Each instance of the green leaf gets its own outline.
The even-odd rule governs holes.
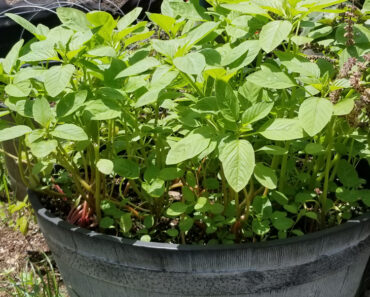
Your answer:
[[[359,178],[358,174],[354,166],[349,163],[348,161],[341,159],[338,163],[337,171],[337,175],[340,181],[344,186],[349,187],[357,187],[360,183],[361,182]]]
[[[57,52],[51,47],[47,47],[46,45],[46,47],[38,49],[33,49],[25,55],[22,56],[18,59],[25,62],[37,62],[47,60],[59,60]]]
[[[125,29],[138,19],[139,16],[142,11],[142,7],[136,7],[128,13],[123,16],[118,22],[117,25],[118,31],[123,31],[121,30]]]
[[[298,117],[301,125],[305,131],[312,137],[318,133],[327,125],[331,118],[333,113],[333,107],[332,103],[328,100],[323,98],[318,98],[315,97],[304,100],[299,109]]]
[[[166,162],[167,165],[177,164],[194,157],[198,155],[203,151],[209,146],[211,140],[205,131],[205,129],[197,129],[191,134],[190,134],[173,145],[167,155]]]
[[[25,80],[20,82],[6,85],[4,89],[7,94],[12,97],[18,97],[16,98],[23,97],[27,97],[30,93],[32,89],[32,86],[30,81],[29,80]]]
[[[145,191],[148,194],[152,197],[157,198],[161,197],[165,192],[165,183],[163,180],[159,179],[154,179],[153,181],[146,183],[142,183],[142,187]]]
[[[50,107],[50,103],[48,101],[45,97],[40,97],[42,98],[35,98],[33,106],[32,111],[34,119],[37,122],[42,126],[46,128],[49,127],[50,124],[53,119],[53,115],[52,111]]]
[[[294,204],[287,204],[283,206],[285,210],[289,212],[294,214],[298,214],[298,207]]]
[[[291,119],[277,118],[260,132],[259,133],[266,138],[272,140],[282,141],[298,139],[304,136],[302,128],[298,119]]]
[[[227,181],[234,191],[239,192],[247,185],[254,170],[255,163],[254,151],[252,145],[248,141],[244,140],[234,140],[227,143],[222,150],[219,158],[221,160],[225,176]]]
[[[59,100],[56,106],[56,111],[57,117],[65,117],[70,115],[74,113],[81,107],[82,107],[87,97],[87,91],[85,90],[66,94],[64,97]]]
[[[199,2],[192,0],[187,3],[183,2],[171,2],[169,3],[172,10],[174,14],[174,16],[180,16],[181,18],[185,18],[191,20],[197,21],[210,20],[210,16],[204,12],[206,12],[206,9],[205,9],[199,5]]]
[[[317,213],[313,212],[307,212],[306,211],[305,216],[314,220],[318,221],[318,217]]]
[[[202,72],[206,65],[205,57],[202,54],[198,53],[190,53],[182,57],[175,58],[173,61],[174,65],[181,71],[189,75],[195,74],[198,75]]]
[[[147,11],[147,14],[150,20],[157,25],[163,30],[167,33],[167,35],[171,36],[172,31],[175,27],[174,26],[176,22],[176,19],[169,16],[164,15],[156,13],[148,13]]]
[[[204,212],[208,211],[210,207],[209,200],[205,197],[199,197],[194,207],[195,210],[197,211]]]
[[[99,160],[96,165],[99,171],[104,174],[107,175],[109,175],[113,173],[113,171],[114,165],[112,161],[107,159],[99,159]]]
[[[323,146],[321,144],[317,143],[308,143],[305,147],[305,151],[307,154],[316,155],[317,155],[324,152]]]
[[[171,237],[177,237],[179,233],[177,229],[169,229],[165,232]]]
[[[254,104],[243,113],[242,118],[242,124],[245,125],[255,122],[264,118],[269,114],[274,105],[273,103],[260,102]]]
[[[17,138],[31,132],[33,130],[29,127],[24,125],[17,125],[19,126],[14,126],[9,128],[5,128],[0,130],[0,142],[1,142]]]
[[[21,26],[26,30],[33,34],[33,35],[38,36],[38,31],[36,27],[37,26],[35,26],[24,18],[16,14],[8,13],[5,14],[5,15]]]
[[[170,168],[165,168],[160,171],[159,174],[159,178],[165,181],[169,181],[173,180],[177,178],[181,178],[184,174],[184,172],[182,169],[175,167],[168,167]]]
[[[253,211],[261,218],[269,218],[272,213],[272,205],[270,201],[267,197],[256,196],[253,200],[252,207],[253,205]]]
[[[266,154],[277,155],[284,155],[288,153],[288,150],[282,147],[274,145],[267,145],[255,151],[257,152],[262,151],[266,153]]]
[[[140,240],[146,242],[150,242],[151,240],[151,236],[147,234],[143,235],[140,237]]]
[[[99,28],[98,34],[105,40],[107,41],[111,40],[111,36],[114,28],[115,28],[117,23],[116,22],[113,18],[113,16],[107,12],[103,11],[92,11],[86,14],[87,19],[95,28]]]
[[[270,192],[270,194],[271,198],[275,200],[278,203],[283,206],[288,204],[289,203],[289,199],[282,193],[278,191],[274,191]]]
[[[270,22],[263,26],[261,31],[259,41],[260,39],[260,44],[263,50],[268,53],[272,51],[282,43],[289,35],[293,27],[289,21],[278,20]]]
[[[187,209],[187,205],[186,205],[182,202],[174,202],[176,203],[172,203],[168,209],[166,210],[166,214],[171,217],[175,217],[179,216],[184,213],[185,213]]]
[[[261,163],[257,163],[254,170],[254,175],[257,181],[263,186],[269,189],[275,189],[277,186],[277,177],[274,170],[266,166]]]
[[[340,101],[333,106],[333,114],[339,116],[350,114],[353,109],[355,104],[355,102],[353,98],[349,98]]]
[[[88,137],[84,130],[80,127],[73,124],[64,124],[57,126],[50,134],[56,137],[63,139],[75,141],[81,141],[88,140]]]
[[[114,220],[112,218],[108,217],[103,217],[99,223],[99,227],[103,229],[107,229],[113,227],[114,225]]]
[[[124,233],[128,233],[131,229],[133,225],[131,217],[131,213],[124,213],[120,218],[120,228],[123,234]]]
[[[269,16],[265,9],[264,9],[258,5],[252,2],[248,2],[244,1],[240,3],[238,3],[222,4],[221,7],[225,8],[230,10],[239,12],[243,14],[260,15],[264,16],[269,17]]]
[[[91,120],[101,121],[106,120],[113,119],[117,118],[121,116],[121,112],[120,107],[115,99],[108,97],[104,97],[106,98],[88,101],[85,104],[85,111],[89,112],[91,116]]]
[[[239,118],[239,103],[237,98],[231,86],[227,83],[223,81],[217,79],[216,84],[216,95],[217,105],[222,114],[224,118],[230,121],[237,121]]]
[[[85,31],[89,30],[89,26],[90,24],[87,19],[85,13],[80,10],[69,7],[60,7],[56,9],[57,15],[61,22],[64,26],[76,31]]]
[[[294,221],[291,219],[284,216],[275,216],[273,213],[272,219],[272,223],[275,228],[280,231],[284,231],[289,229],[290,228],[294,225]]]
[[[149,229],[153,227],[155,223],[155,219],[153,215],[147,215],[146,217],[145,215],[144,221],[144,223],[143,221],[145,227],[148,229]]]
[[[140,169],[139,165],[135,162],[131,160],[119,158],[118,158],[113,161],[114,165],[114,172],[115,172],[122,177],[129,179],[135,179],[139,178],[140,173]]]
[[[281,63],[282,64],[291,72],[295,72],[300,74],[304,76],[308,76],[320,78],[320,69],[317,64],[311,62],[307,59],[301,56],[288,52],[281,52],[279,51],[275,53],[278,57]]]
[[[35,142],[34,142],[29,145],[31,150],[31,152],[35,157],[40,158],[44,158],[50,155],[51,153],[56,151],[57,143],[57,141],[55,140],[48,140],[44,141],[43,140]]]
[[[92,56],[103,57],[115,57],[117,56],[116,52],[113,47],[107,46],[101,46],[96,48],[95,48],[88,51],[87,54]]]
[[[205,38],[218,27],[219,23],[213,22],[207,21],[209,22],[204,22],[200,25],[194,29],[187,33],[187,35],[179,40],[181,41],[183,45],[186,45],[188,49],[191,49],[195,44],[199,42],[203,39]]]
[[[116,79],[140,74],[160,64],[158,60],[152,57],[148,57],[128,67],[122,71],[115,77]]]
[[[194,220],[190,217],[186,217],[182,219],[181,219],[179,223],[179,227],[182,232],[186,232],[190,230],[192,227],[194,223]]]
[[[270,224],[268,220],[265,220],[261,221],[257,219],[254,219],[252,223],[252,229],[255,234],[262,236],[266,234],[270,231]]]
[[[49,69],[45,74],[45,83],[44,81],[46,91],[47,91],[50,96],[54,97],[58,95],[65,90],[65,89],[69,84],[75,69],[74,65],[68,64],[67,65],[61,66],[54,66]]]
[[[268,67],[264,67],[263,70],[258,71],[251,74],[247,77],[247,80],[252,83],[261,87],[275,89],[283,89],[291,87],[296,86],[295,81],[289,76],[278,68],[264,64]]]
[[[13,45],[13,46],[2,62],[3,67],[4,71],[8,74],[10,74],[13,68],[14,67],[19,56],[19,53],[23,45],[24,41],[23,38]]]

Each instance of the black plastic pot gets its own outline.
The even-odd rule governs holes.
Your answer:
[[[136,241],[101,234],[71,225],[49,213],[40,203],[37,195],[29,191],[29,198],[36,212],[39,224],[45,236],[66,284],[70,297],[150,297],[199,296],[298,297],[354,297],[359,287],[364,270],[370,254],[370,214],[329,229],[300,237],[263,243],[215,246],[177,245]]]

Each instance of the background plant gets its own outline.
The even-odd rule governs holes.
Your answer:
[[[8,16],[36,36],[26,45],[20,40],[2,62],[2,75],[5,103],[18,125],[11,127],[3,120],[0,140],[19,137],[18,158],[24,182],[30,187],[47,195],[53,201],[68,201],[73,207],[66,219],[82,226],[98,226],[106,231],[144,240],[156,240],[187,243],[227,243],[262,240],[299,235],[339,223],[365,211],[370,204],[370,191],[355,169],[360,160],[369,159],[368,96],[369,30],[367,26],[368,3],[361,11],[352,7],[334,7],[344,1],[208,1],[211,6],[207,11],[195,1],[184,2],[172,0],[163,2],[161,14],[148,14],[149,21],[134,23],[141,10],[137,9],[116,21],[106,12],[85,13],[69,8],[59,8],[57,13],[62,25],[52,29],[40,25],[35,26],[15,15]],[[345,25],[341,18],[351,19]]]

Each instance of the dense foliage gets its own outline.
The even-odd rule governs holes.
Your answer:
[[[340,0],[208,0],[210,6],[207,10],[194,1],[168,0],[163,2],[161,14],[148,14],[149,21],[135,21],[140,13],[139,7],[117,21],[108,13],[95,11],[87,14],[71,8],[58,8],[57,13],[62,25],[51,29],[41,25],[35,26],[16,15],[7,15],[35,36],[29,43],[18,41],[1,63],[0,77],[6,110],[1,115],[11,114],[16,124],[1,121],[0,141],[18,138],[18,158],[23,179],[27,186],[43,193],[54,206],[59,202],[73,206],[66,219],[72,223],[142,240],[187,243],[234,243],[298,236],[340,223],[366,211],[370,204],[370,191],[355,169],[360,160],[370,160],[369,118],[370,114],[369,68],[369,0],[361,10]]]

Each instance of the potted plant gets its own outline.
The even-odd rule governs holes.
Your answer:
[[[26,45],[19,41],[2,62],[2,78],[5,103],[17,125],[9,126],[2,120],[0,141],[19,138],[18,161],[21,174],[30,191],[29,196],[71,296],[301,296],[354,297],[370,254],[370,191],[366,180],[355,169],[360,160],[369,160],[368,29],[366,25],[367,5],[362,11],[352,6],[331,7],[343,1],[207,1],[211,6],[206,10],[194,1],[167,0],[162,4],[162,14],[148,14],[149,21],[134,22],[141,11],[137,8],[117,21],[107,12],[83,12],[69,8],[58,8],[57,13],[62,25],[52,29],[33,25],[15,15],[8,15],[36,36]]]

